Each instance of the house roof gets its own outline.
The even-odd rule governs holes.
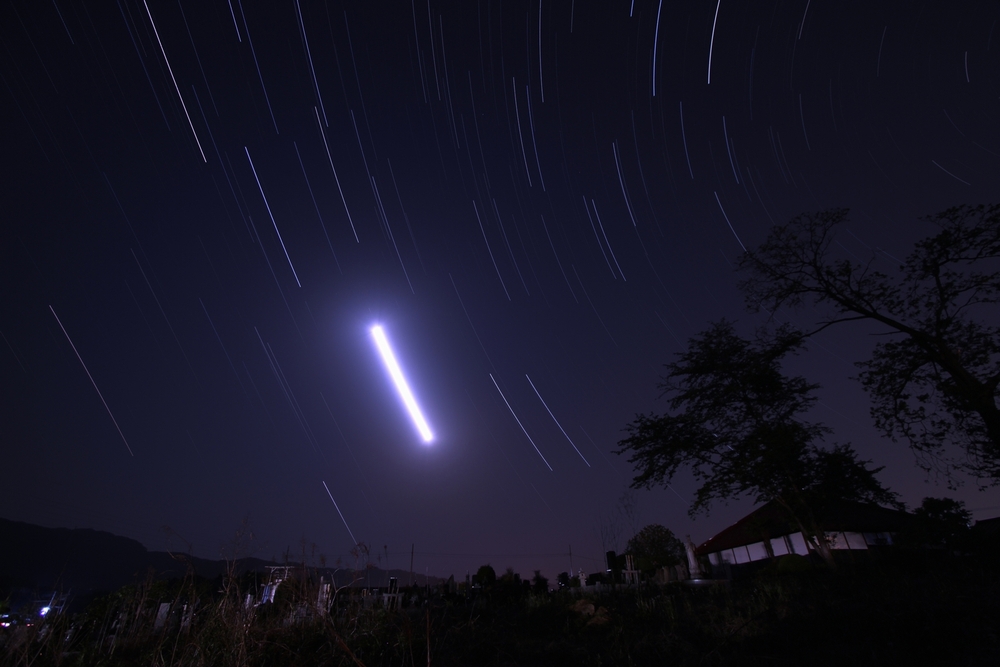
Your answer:
[[[973,525],[973,529],[983,535],[995,535],[1000,534],[1000,516],[979,520]]]
[[[789,534],[799,532],[800,528],[789,517],[787,511],[773,501],[762,506],[708,540],[696,548],[696,554],[700,556]],[[827,505],[816,517],[819,528],[824,531],[879,532],[895,532],[905,523],[910,515],[904,511],[885,508],[877,505],[845,501],[840,501]]]

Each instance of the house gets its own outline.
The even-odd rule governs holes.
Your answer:
[[[1000,537],[1000,516],[976,521],[972,527],[973,534],[977,536],[980,540],[990,540],[997,541]]]
[[[773,558],[788,554],[809,555],[811,551],[799,527],[778,503],[771,501],[697,547],[695,552],[698,557],[707,558],[714,570]],[[910,516],[907,512],[870,504],[842,501],[828,505],[815,516],[819,529],[825,532],[832,550],[866,551],[893,544],[893,534],[900,530]]]

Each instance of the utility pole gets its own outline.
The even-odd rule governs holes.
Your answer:
[[[410,572],[410,585],[412,588],[413,582],[413,570],[414,552],[414,548],[415,544],[411,542],[411,549]]]
[[[572,556],[572,548],[570,544],[569,548],[570,570],[569,574],[571,579],[574,575],[573,563]]]

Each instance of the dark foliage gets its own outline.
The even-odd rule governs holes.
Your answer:
[[[684,562],[686,557],[685,547],[682,541],[674,535],[672,531],[659,524],[650,524],[641,529],[637,534],[630,539],[627,545],[627,551],[635,557],[637,569],[645,572],[649,572],[661,567],[670,567]]]
[[[964,550],[971,546],[972,533],[971,529],[972,515],[965,507],[964,502],[948,498],[938,498],[928,497],[923,499],[921,506],[914,511],[910,522],[897,538],[897,542],[903,546],[917,548],[942,548],[954,550]]]
[[[567,588],[579,588],[581,585],[580,577],[571,575],[569,573],[564,571],[557,575],[557,584],[560,589]]]
[[[497,580],[496,572],[492,566],[488,564],[479,567],[475,576],[474,582],[485,589],[489,589],[493,587]]]
[[[996,326],[996,306],[1000,299],[1000,205],[955,207],[927,219],[941,231],[919,242],[892,276],[874,269],[882,254],[876,248],[866,263],[834,258],[835,232],[847,219],[846,209],[804,215],[774,228],[763,244],[742,259],[739,267],[749,275],[742,285],[750,310],[773,312],[780,308],[813,304],[830,306],[832,314],[804,337],[839,323],[864,320],[882,325],[892,337],[877,344],[871,358],[859,363],[861,383],[872,399],[871,413],[878,428],[890,437],[908,440],[926,469],[959,467],[994,483],[1000,482],[1000,409],[997,404],[1000,375],[1000,327]],[[956,460],[948,448],[953,442],[961,446],[962,457]]]
[[[870,469],[847,444],[824,449],[816,444],[830,429],[804,421],[801,416],[816,400],[813,393],[817,386],[800,377],[786,377],[781,370],[781,359],[801,347],[804,339],[791,329],[780,328],[770,337],[749,341],[735,334],[732,324],[723,320],[691,340],[676,362],[667,365],[667,374],[660,386],[669,397],[669,413],[662,415],[640,415],[626,427],[629,437],[619,442],[618,454],[628,453],[638,472],[631,485],[636,488],[665,484],[682,468],[690,469],[699,484],[690,512],[707,511],[712,502],[750,495],[758,502],[776,501],[785,508],[812,544],[833,563],[812,515],[826,503],[841,500],[898,505],[896,495],[881,485],[875,476],[882,468]]]
[[[539,570],[535,570],[531,583],[531,590],[535,593],[544,594],[548,592],[548,579],[542,575]]]
[[[995,559],[982,555],[955,556],[946,551],[891,550],[878,557],[849,560],[839,571],[783,567],[780,559],[749,577],[728,584],[694,588],[683,585],[528,595],[515,599],[439,594],[428,599],[424,589],[408,591],[420,602],[393,610],[365,605],[359,597],[342,600],[329,615],[295,616],[295,609],[310,598],[289,599],[286,609],[252,614],[236,601],[238,590],[204,591],[189,629],[171,621],[158,630],[153,624],[160,601],[182,602],[191,589],[183,583],[130,587],[93,605],[83,615],[59,617],[19,632],[0,632],[0,666],[126,667],[130,665],[252,667],[272,665],[358,667],[425,665],[447,666],[530,665],[596,667],[600,665],[838,665],[992,665],[1000,661],[1000,572]]]

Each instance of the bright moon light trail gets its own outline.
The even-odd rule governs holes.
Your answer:
[[[412,393],[396,359],[381,325],[376,325],[371,327],[370,331],[387,369],[406,408],[425,443],[433,441],[433,435]]]

